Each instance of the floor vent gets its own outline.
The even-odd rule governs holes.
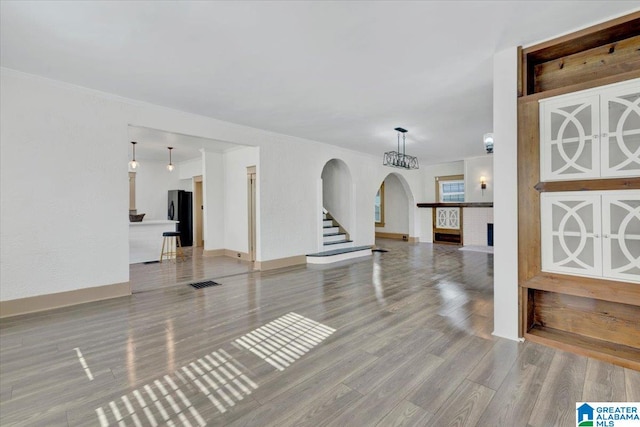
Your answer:
[[[379,248],[375,248],[377,249],[372,249],[372,252],[377,252],[384,253],[388,252],[388,250]]]
[[[193,287],[193,288],[200,289],[208,287],[217,286],[222,284],[212,281],[204,281],[206,282],[202,282],[192,283],[189,285]]]

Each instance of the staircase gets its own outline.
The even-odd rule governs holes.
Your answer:
[[[350,240],[346,232],[331,216],[328,212],[323,214],[323,251],[335,250],[353,247],[353,241]]]
[[[333,218],[330,213],[323,209],[323,251],[313,254],[309,254],[306,256],[308,264],[326,264],[363,256],[370,255],[371,251],[370,246],[364,246],[356,247],[344,229]]]

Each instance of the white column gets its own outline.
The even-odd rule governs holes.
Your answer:
[[[511,47],[494,55],[493,104],[494,162],[493,180],[494,180],[494,329],[493,335],[515,340],[519,340],[518,321],[518,239],[517,156],[517,47]]]

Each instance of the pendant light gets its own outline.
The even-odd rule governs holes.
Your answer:
[[[167,170],[171,173],[174,169],[175,168],[173,164],[172,163],[172,151],[173,147],[168,147],[169,153],[169,163],[167,166]]]
[[[406,136],[407,130],[400,127],[394,129],[397,133],[397,151],[385,152],[383,158],[383,165],[393,167],[404,169],[418,169],[419,165],[417,157],[411,156],[406,154]],[[402,152],[400,148],[400,144],[401,134],[402,136]]]
[[[137,142],[133,141],[131,141],[131,143],[133,147],[133,157],[131,161],[129,162],[129,166],[131,169],[135,169],[139,166],[139,162],[136,161],[135,156],[135,149]]]

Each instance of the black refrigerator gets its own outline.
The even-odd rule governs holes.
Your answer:
[[[180,232],[180,238],[182,246],[192,246],[193,242],[192,192],[181,190],[168,190],[168,214],[167,219],[170,220],[179,221],[176,231]]]

